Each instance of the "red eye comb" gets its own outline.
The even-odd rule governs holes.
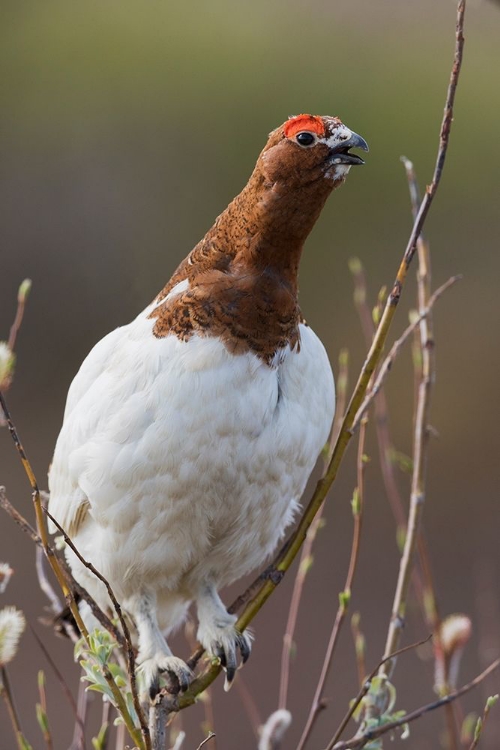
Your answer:
[[[291,138],[299,132],[306,130],[315,133],[319,136],[325,136],[325,127],[321,117],[307,114],[300,114],[289,119],[284,126],[284,133],[287,138]]]

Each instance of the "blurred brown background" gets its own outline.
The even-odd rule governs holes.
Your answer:
[[[344,188],[333,195],[308,243],[301,268],[301,303],[307,318],[324,341],[335,367],[340,347],[350,348],[353,380],[365,352],[353,303],[348,258],[359,255],[366,267],[373,301],[382,284],[391,284],[411,226],[405,175],[399,159],[402,153],[414,160],[422,185],[430,181],[454,45],[455,3],[447,0],[364,2],[360,0],[213,2],[15,2],[4,0],[1,12],[0,58],[3,70],[1,156],[0,338],[7,338],[19,282],[28,275],[34,283],[18,345],[17,375],[8,401],[31,460],[43,486],[71,380],[87,352],[107,331],[128,321],[152,299],[177,265],[244,183],[269,132],[292,113],[337,114],[371,144],[366,166],[352,171]],[[499,69],[500,7],[477,0],[467,9],[465,57],[445,175],[426,229],[432,246],[435,287],[456,272],[465,278],[438,303],[435,319],[438,375],[431,420],[440,437],[432,442],[425,523],[443,613],[465,612],[473,619],[474,631],[463,662],[460,679],[467,681],[500,652],[498,465],[499,276]],[[354,480],[354,452],[352,448],[328,504],[326,527],[320,534],[300,616],[290,690],[293,723],[283,747],[294,747],[309,708],[346,569],[352,524],[349,504]],[[381,483],[375,444],[371,436],[362,551],[351,611],[360,610],[368,645],[367,665],[374,665],[382,654],[398,568],[394,525]],[[74,688],[78,683],[70,646],[36,623],[46,605],[35,580],[33,547],[7,516],[0,516],[0,558],[15,567],[15,576],[1,602],[20,605]],[[293,573],[257,617],[255,650],[242,675],[264,719],[277,706],[279,659]],[[58,749],[70,745],[72,719],[70,710],[29,630],[10,672],[26,731],[35,749],[43,745],[35,719],[36,671],[46,669],[49,686],[49,713]],[[352,642],[347,626],[326,692],[330,704],[320,717],[310,748],[324,747],[357,689]],[[213,689],[218,750],[257,746],[237,689],[226,696],[219,680]],[[406,351],[393,369],[388,390],[393,440],[400,451],[411,453],[412,367]],[[409,710],[432,699],[432,663],[413,652],[400,660],[395,676],[399,707]],[[33,519],[29,489],[6,429],[0,430],[0,482],[17,508]],[[444,716],[431,715],[414,725],[408,747],[417,750],[439,748]],[[498,674],[463,701],[463,711],[481,710],[486,696],[500,690]],[[190,750],[203,739],[201,708],[185,713]],[[404,638],[407,643],[428,635],[416,608],[412,606]],[[398,314],[395,333],[402,330],[415,297],[414,270]],[[499,709],[492,715],[483,748],[500,747]],[[3,705],[0,709],[0,750],[14,747]],[[181,634],[175,645],[180,656],[189,652]],[[400,486],[406,501],[410,481],[401,473]],[[229,601],[244,583],[225,596]]]

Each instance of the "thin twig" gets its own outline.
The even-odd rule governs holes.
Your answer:
[[[31,632],[37,644],[47,660],[69,703],[77,720],[78,720],[78,716],[77,705],[73,696],[62,674],[55,663],[45,645],[32,626],[30,626]]]
[[[359,611],[353,614],[351,621],[351,630],[354,643],[359,685],[363,685],[366,677],[365,650],[365,639],[359,625],[360,619]]]
[[[319,510],[307,533],[306,539],[303,546],[294,583],[287,622],[283,639],[278,708],[286,709],[290,672],[290,663],[293,646],[295,629],[306,576],[312,562],[312,550],[317,533],[321,523],[324,505]],[[344,348],[339,354],[339,373],[337,379],[337,400],[334,420],[330,438],[324,450],[325,471],[331,456],[340,431],[347,399],[348,371],[348,352]]]
[[[83,680],[80,680],[78,689],[77,704],[77,712],[72,741],[70,750],[82,750],[85,745],[85,727],[88,704],[89,693]]]
[[[306,577],[312,562],[312,548],[322,520],[322,509],[320,509],[309,529],[303,546],[295,579],[283,641],[281,664],[278,709],[285,709],[287,704],[290,670],[290,663],[294,645],[293,639],[301,600]]]
[[[21,326],[24,314],[27,296],[31,288],[31,279],[25,279],[19,287],[17,299],[17,306],[15,318],[10,330],[8,342],[8,346],[11,351],[14,351],[17,336]]]
[[[330,742],[326,750],[358,750],[363,747],[369,742],[402,726],[410,723],[420,718],[427,713],[454,701],[477,686],[496,669],[500,666],[500,657],[486,669],[470,682],[459,689],[437,700],[427,704],[405,715],[399,719],[368,731],[363,736],[354,737],[349,740],[332,745]]]
[[[208,736],[200,743],[197,749],[198,750],[199,750],[208,742],[216,737],[215,733],[211,732],[209,732]]]
[[[19,750],[25,750],[26,746],[25,740],[21,728],[18,714],[15,705],[6,668],[3,666],[0,667],[0,696],[4,698],[11,723]]]
[[[47,714],[47,701],[45,687],[45,673],[40,669],[38,676],[38,683],[40,703],[37,707],[37,716],[39,720],[39,724],[43,735],[47,750],[53,750],[53,745],[51,732]]]
[[[150,734],[148,724],[144,716],[140,702],[137,689],[135,658],[134,649],[132,644],[130,632],[122,611],[121,606],[116,598],[111,586],[107,580],[89,561],[85,560],[69,536],[49,511],[47,507],[43,506],[43,509],[46,515],[63,536],[65,542],[84,566],[94,574],[105,586],[109,597],[117,614],[123,633],[125,639],[128,671],[134,706],[136,712],[140,723],[141,731],[147,750],[150,750]]]
[[[49,601],[52,612],[57,615],[62,609],[62,604],[54,589],[50,583],[47,577],[44,566],[45,557],[41,548],[37,546],[36,549],[36,569],[39,585],[41,589],[45,594]]]
[[[422,475],[419,482],[421,489],[425,488],[425,473],[428,449],[428,422],[431,395],[436,375],[433,322],[432,313],[420,320],[418,342],[419,364],[415,363],[416,401],[415,408],[415,441],[420,440],[419,454],[421,458],[418,468]],[[425,613],[428,623],[435,635],[434,652],[436,660],[440,660],[448,684],[448,666],[441,643],[441,619],[438,608],[430,561],[422,531],[422,520],[419,525],[416,550],[421,562],[426,584],[425,599],[426,604]],[[431,256],[428,242],[421,233],[417,243],[418,263],[417,283],[418,295],[418,308],[419,314],[428,306],[431,298]],[[401,157],[408,181],[412,214],[416,214],[420,200],[418,181],[412,162],[405,157]],[[459,741],[455,713],[455,704],[450,703],[445,706],[446,723],[449,741],[449,750],[458,750]]]
[[[429,300],[427,305],[407,327],[403,333],[394,343],[379,369],[377,376],[372,386],[366,395],[361,405],[351,428],[352,432],[356,431],[363,417],[373,400],[378,394],[402,347],[425,318],[430,315],[434,305],[444,292],[462,278],[460,274],[451,277],[433,293]]]
[[[216,731],[214,710],[211,689],[208,688],[203,694],[201,701],[203,705],[204,719],[202,726],[206,731]],[[195,634],[195,626],[192,620],[188,620],[185,625],[184,630],[185,637],[190,649],[195,649],[197,645]],[[176,720],[179,724],[182,718],[182,714],[178,714]],[[240,687],[241,677],[234,681]],[[217,744],[215,739],[214,744],[214,750],[217,750]]]
[[[303,750],[312,730],[317,717],[325,704],[323,697],[324,688],[331,666],[339,635],[348,610],[353,582],[358,560],[362,525],[364,500],[364,490],[365,444],[367,420],[364,419],[360,428],[357,457],[357,486],[353,498],[353,508],[354,526],[350,559],[344,588],[339,597],[340,601],[330,636],[321,672],[307,720],[302,734],[296,750]]]
[[[257,740],[259,739],[259,731],[262,724],[262,720],[258,709],[254,699],[245,681],[240,674],[235,682],[236,690],[239,692],[243,706],[247,715],[254,734]]]
[[[360,689],[356,697],[351,703],[347,712],[340,724],[326,750],[332,750],[336,742],[340,738],[348,724],[364,697],[369,691],[372,681],[379,671],[382,665],[389,659],[415,649],[428,642],[432,636],[430,635],[425,639],[402,648],[387,657],[383,657],[378,663],[366,679]]]
[[[477,747],[486,722],[490,713],[491,709],[496,703],[498,701],[499,695],[490,696],[487,700],[484,708],[482,717],[478,718],[476,725],[472,742],[468,750],[475,750]]]

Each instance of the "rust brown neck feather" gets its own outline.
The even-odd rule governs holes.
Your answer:
[[[195,334],[220,337],[228,349],[235,354],[252,351],[270,365],[278,349],[300,346],[298,326],[302,316],[297,299],[297,275],[303,244],[318,217],[329,194],[335,185],[321,173],[313,172],[309,181],[269,181],[263,166],[264,150],[249,181],[243,190],[217,219],[205,236],[178,268],[157,299],[163,300],[180,281],[188,280],[190,288],[158,305],[149,316],[155,318],[154,333],[159,338],[173,333],[185,341]]]

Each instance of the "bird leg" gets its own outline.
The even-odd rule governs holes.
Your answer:
[[[231,686],[237,669],[237,648],[240,652],[244,664],[247,660],[251,651],[251,640],[248,633],[239,633],[234,626],[237,620],[235,615],[228,613],[213,583],[204,583],[200,588],[196,599],[199,623],[197,638],[211,656],[218,657],[226,674],[224,689],[228,691]]]
[[[138,634],[139,645],[138,662],[143,681],[151,699],[154,699],[160,688],[159,677],[161,673],[165,673],[178,684],[171,692],[186,691],[192,678],[192,672],[183,660],[173,655],[159,627],[156,614],[156,596],[151,592],[144,592],[127,601],[127,608],[134,617]]]

